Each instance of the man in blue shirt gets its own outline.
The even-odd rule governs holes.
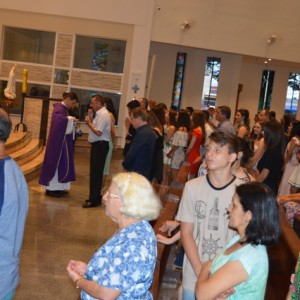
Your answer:
[[[138,173],[144,176],[149,180],[153,155],[155,146],[156,136],[153,130],[149,126],[147,122],[147,111],[143,108],[140,107],[133,110],[130,116],[130,120],[132,125],[136,130],[136,134],[133,139],[129,150],[124,159],[123,164],[124,169],[128,171],[133,171]]]
[[[6,112],[2,109],[0,109],[0,299],[9,300],[13,298],[15,290],[19,282],[19,258],[23,239],[25,223],[28,210],[28,190],[26,181],[22,172],[15,161],[5,153],[5,143],[9,136],[12,124]]]

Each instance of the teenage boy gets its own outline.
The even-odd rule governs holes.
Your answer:
[[[201,270],[201,264],[213,258],[225,248],[225,246],[236,233],[227,226],[228,223],[227,208],[231,202],[236,186],[243,183],[231,173],[231,167],[233,163],[237,158],[238,148],[237,140],[234,135],[221,131],[215,131],[210,135],[205,158],[208,169],[208,174],[192,180],[186,183],[177,216],[177,220],[181,221],[181,238],[185,253],[183,268],[183,300],[195,300],[195,295],[194,291],[197,278]]]

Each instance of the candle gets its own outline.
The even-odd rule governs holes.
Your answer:
[[[22,93],[26,94],[27,90],[27,83],[28,73],[28,69],[23,69],[23,73],[22,84]]]

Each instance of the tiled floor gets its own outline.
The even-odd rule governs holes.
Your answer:
[[[40,299],[73,300],[77,299],[79,292],[66,274],[66,265],[70,259],[76,259],[86,261],[90,259],[94,251],[98,249],[116,230],[116,226],[105,214],[103,207],[87,209],[82,209],[81,205],[88,195],[89,153],[87,150],[75,152],[77,181],[73,183],[70,193],[67,197],[58,199],[46,196],[36,179],[29,182],[30,204],[21,256],[20,270],[21,274],[21,281],[16,293],[15,300],[25,300]],[[158,299],[171,300],[176,299],[176,283],[169,278],[180,277],[179,273],[172,270],[172,257],[165,277],[168,282],[164,284]],[[122,169],[120,157],[115,157],[112,164],[111,173],[114,174]]]

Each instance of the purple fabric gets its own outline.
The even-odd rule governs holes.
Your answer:
[[[62,183],[66,183],[71,181],[75,181],[74,155],[73,134],[65,134],[67,126],[68,120],[68,108],[61,103],[55,103],[51,121],[50,129],[48,138],[44,160],[40,177],[39,183],[42,185],[48,186],[50,181],[54,176],[57,168],[58,170],[58,181]]]

